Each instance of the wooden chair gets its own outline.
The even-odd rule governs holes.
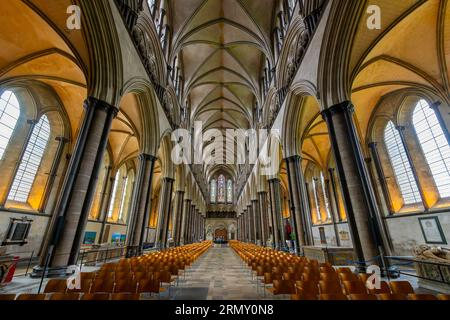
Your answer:
[[[89,279],[91,280],[95,279],[96,275],[96,273],[94,272],[81,272],[80,274],[81,280]]]
[[[111,294],[111,300],[140,300],[140,294],[136,293],[113,293],[115,294]]]
[[[114,289],[114,293],[136,293],[137,287],[137,282],[134,280],[128,281],[130,280],[120,280],[116,282]]]
[[[438,300],[438,299],[435,295],[429,294],[408,294],[408,299],[411,300]]]
[[[80,293],[53,293],[52,295],[51,293],[49,300],[55,300],[59,301],[64,300],[79,300],[80,297]]]
[[[23,293],[25,294],[21,294],[15,299],[18,300],[25,300],[29,301],[40,300],[45,300],[46,296],[46,294],[29,294]]]
[[[110,293],[114,292],[114,290],[115,282],[110,280],[102,281],[104,280],[95,280],[91,288],[90,293]]]
[[[295,285],[298,294],[301,291],[306,294],[312,294],[317,296],[319,293],[318,283],[317,282],[309,281],[310,282],[304,281],[297,281]]]
[[[339,278],[337,273],[320,273],[320,279],[321,281],[330,282],[332,281],[339,282]]]
[[[376,295],[372,294],[352,294],[348,295],[349,300],[378,300]]]
[[[269,290],[275,295],[288,295],[295,294],[296,292],[294,282],[287,280],[274,280],[273,282],[273,286],[272,290]]]
[[[85,293],[81,298],[81,300],[109,300],[110,296],[110,294],[108,293]]]
[[[358,276],[353,273],[349,273],[345,272],[346,273],[338,273],[339,278],[341,282],[348,281],[357,281],[362,283]]]
[[[67,289],[67,280],[63,279],[50,279],[47,283],[44,290],[44,293],[65,293]]]
[[[152,279],[150,280],[145,280],[141,282],[139,282],[137,290],[137,293],[158,293],[158,295],[166,289],[160,287],[160,282],[161,281]]]
[[[336,272],[340,274],[345,273],[349,273],[353,274],[352,270],[348,267],[341,267],[337,269]]]
[[[408,281],[394,281],[389,283],[390,288],[392,293],[395,294],[414,294],[414,290],[411,285]]]
[[[67,288],[66,293],[89,293],[92,284],[92,280],[90,279],[81,279],[80,288],[81,289],[73,288],[75,289],[71,289]]]
[[[291,295],[291,300],[301,300],[308,301],[317,300],[318,298],[319,297],[315,294],[313,294],[305,292],[298,292],[298,293]]]
[[[360,280],[361,281],[365,284],[370,276],[370,274],[364,273],[360,273],[359,272],[358,277]]]
[[[371,294],[390,294],[391,292],[390,288],[387,282],[385,281],[381,281],[380,283],[380,287],[379,289],[373,288],[375,289],[369,289],[368,287],[368,292]]]
[[[408,298],[406,294],[398,294],[384,293],[380,293],[382,294],[377,294],[378,299],[381,300],[408,300]]]
[[[343,285],[345,294],[349,295],[352,294],[367,294],[367,289],[365,285],[362,282],[358,281],[343,281]]]
[[[322,294],[342,294],[342,288],[339,282],[333,281],[319,281],[319,292]]]
[[[152,273],[144,272],[135,272],[134,275],[134,280],[137,282],[148,279],[151,279],[153,277]]]
[[[346,295],[345,295],[341,293],[338,293],[334,294],[320,294],[319,296],[319,300],[348,300]]]
[[[16,296],[16,294],[0,294],[0,301],[7,301],[14,300]]]

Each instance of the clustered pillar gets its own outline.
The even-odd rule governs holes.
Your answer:
[[[346,209],[351,234],[357,259],[361,266],[365,266],[366,262],[375,263],[374,259],[379,255],[379,247],[381,244],[378,225],[376,219],[376,207],[373,193],[365,165],[359,141],[353,119],[354,108],[350,102],[344,102],[329,108],[322,112],[323,119],[326,121],[329,132],[333,153],[336,162],[337,172],[339,175],[344,202]]]
[[[267,241],[269,233],[268,222],[269,220],[267,206],[267,192],[260,192],[258,193],[259,201],[258,200],[259,207],[261,224],[261,244],[262,246],[266,246]]]
[[[85,110],[81,126],[67,172],[50,226],[48,239],[44,245],[44,252],[41,256],[40,265],[34,268],[34,275],[39,275],[46,265],[50,266],[48,274],[63,274],[66,270],[66,266],[76,264],[82,240],[99,174],[103,156],[105,151],[112,122],[119,110],[108,103],[89,96],[84,104]]]
[[[172,191],[174,179],[168,177],[164,177],[162,181],[161,191],[158,212],[158,222],[156,232],[156,236],[155,247],[162,249],[168,248],[168,241],[169,225],[170,213],[172,197]]]

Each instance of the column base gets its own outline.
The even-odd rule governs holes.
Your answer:
[[[48,278],[65,277],[68,275],[67,271],[67,267],[48,267],[45,272],[45,277]],[[33,269],[32,273],[30,275],[31,278],[41,278],[43,275],[44,271],[44,267],[40,266],[35,266]]]

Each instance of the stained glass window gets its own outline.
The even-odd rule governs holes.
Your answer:
[[[0,98],[0,160],[2,159],[6,148],[9,142],[18,119],[20,115],[20,107],[17,98],[13,92],[9,91],[5,91]]]
[[[233,201],[233,194],[232,181],[230,178],[227,182],[227,201],[228,203],[232,203]]]
[[[413,114],[413,124],[426,159],[431,171],[434,180],[439,193],[442,198],[450,197],[450,147],[435,112],[430,107],[426,101],[422,99],[418,103]]]
[[[30,138],[28,142],[10,191],[8,196],[8,200],[23,202],[27,201],[39,168],[48,142],[50,137],[50,124],[48,118],[44,115],[34,127]]]
[[[220,175],[218,178],[217,189],[218,191],[217,202],[221,203],[225,203],[225,179],[224,175]]]
[[[421,202],[421,199],[418,187],[416,182],[404,147],[399,133],[392,122],[390,120],[385,128],[384,139],[393,170],[405,204],[413,204]]]
[[[215,179],[212,179],[210,183],[210,191],[211,203],[215,203],[217,198],[217,184]]]

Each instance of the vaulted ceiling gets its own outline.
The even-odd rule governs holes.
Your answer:
[[[169,0],[169,6],[173,32],[172,57],[178,54],[183,66],[184,90],[184,99],[190,108],[190,117],[192,125],[195,121],[201,121],[203,125],[203,131],[210,129],[218,129],[225,134],[225,129],[250,129],[253,124],[254,106],[261,96],[260,87],[261,70],[266,58],[271,59],[271,34],[275,0],[261,0],[257,1],[245,0]],[[236,165],[225,165],[231,175],[238,175],[238,169]],[[203,172],[214,172],[214,168],[204,168]],[[228,150],[224,146],[224,162]]]

